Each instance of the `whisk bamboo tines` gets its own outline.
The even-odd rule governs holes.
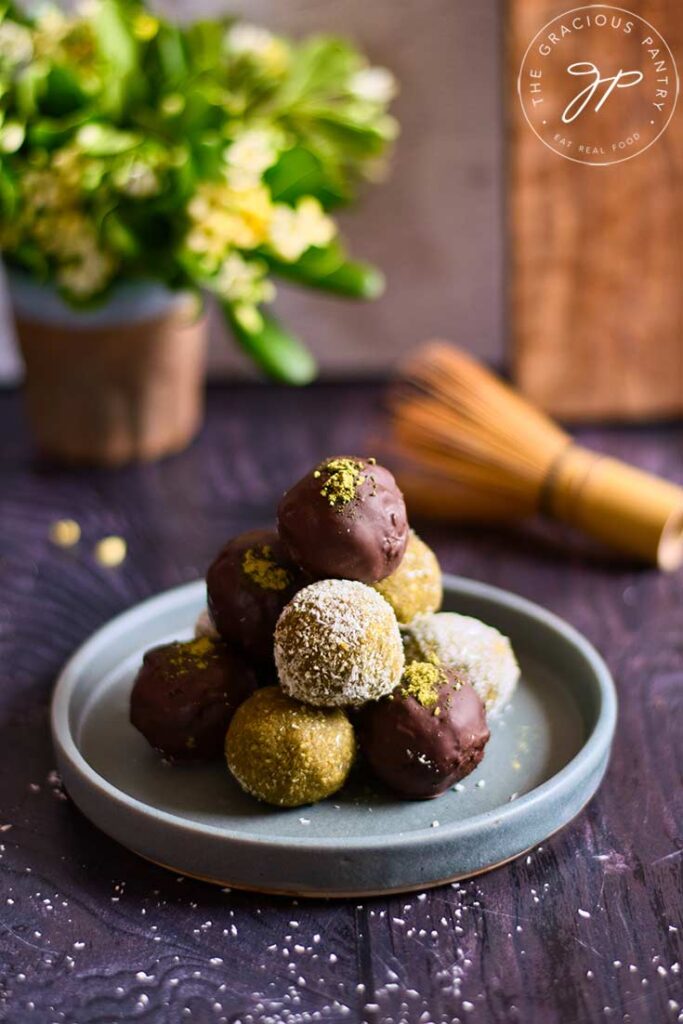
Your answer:
[[[420,511],[449,518],[499,520],[531,515],[538,512],[572,524],[600,540],[669,571],[683,563],[683,488],[625,464],[577,446],[563,429],[468,354],[446,343],[432,342],[417,351],[405,366],[389,397],[391,431],[389,445],[400,466],[397,474],[411,504]]]

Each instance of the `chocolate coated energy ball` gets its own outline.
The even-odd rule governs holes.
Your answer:
[[[404,556],[398,567],[392,574],[373,586],[391,605],[400,624],[409,623],[418,615],[434,612],[441,606],[443,596],[441,570],[434,552],[411,529]]]
[[[281,687],[291,696],[315,706],[354,706],[390,693],[400,680],[404,662],[402,642],[396,618],[389,604],[372,588],[356,581],[334,579],[320,581],[302,589],[285,608],[277,624],[275,636],[275,660]]]
[[[274,530],[253,530],[235,537],[226,544],[209,568],[207,575],[207,590],[209,609],[212,620],[223,639],[243,649],[250,658],[261,665],[273,661],[273,636],[276,622],[283,608],[307,580],[299,569],[288,559]]]
[[[426,799],[436,797],[472,771],[481,762],[489,735],[483,704],[473,688],[450,672],[430,662],[413,662],[406,667],[401,684],[393,694],[363,707],[357,717],[359,745],[374,773],[401,796],[412,799]]]
[[[438,614],[419,616],[404,629],[404,641],[407,659],[434,659],[464,678],[472,685],[483,701],[488,714],[495,713],[507,704],[518,682],[520,670],[508,638],[494,628],[474,618],[450,612],[442,612]]]
[[[292,807],[319,801],[337,791],[345,782],[355,757],[355,740],[352,727],[342,710],[313,708],[290,698],[278,687],[268,687],[258,691],[244,703],[234,717],[227,734],[225,748],[228,767],[242,788],[257,799],[279,806]]]
[[[221,756],[227,727],[236,709],[256,688],[256,680],[252,671],[237,654],[223,643],[202,637],[189,642],[176,642],[157,647],[146,653],[131,694],[129,719],[153,747],[171,759],[199,759]]]
[[[397,568],[404,554],[408,537],[408,522],[403,497],[391,473],[373,461],[354,457],[334,457],[326,460],[297,483],[283,496],[278,509],[278,531],[293,561],[314,577],[335,577],[373,583],[385,578]]]

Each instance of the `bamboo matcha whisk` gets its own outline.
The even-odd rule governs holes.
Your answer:
[[[399,480],[413,509],[429,515],[462,520],[503,520],[541,513],[573,525],[601,541],[669,571],[683,563],[683,488],[574,444],[567,433],[515,391],[463,351],[444,343],[434,342],[422,347],[407,363],[390,396],[390,450],[399,458]]]

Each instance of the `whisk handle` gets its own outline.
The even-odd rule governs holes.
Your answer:
[[[683,488],[609,457],[599,455],[578,446],[568,445],[555,461],[546,480],[543,497],[543,510],[555,518],[578,527],[597,539],[638,558],[655,564],[664,571],[672,571],[683,564]]]

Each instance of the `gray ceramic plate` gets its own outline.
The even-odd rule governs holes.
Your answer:
[[[87,641],[63,669],[52,700],[52,727],[59,768],[69,794],[87,817],[109,835],[142,856],[186,874],[245,889],[301,895],[352,896],[420,888],[482,872],[520,855],[573,819],[597,790],[606,768],[616,720],[616,697],[609,671],[592,646],[568,624],[534,604],[502,590],[457,577],[446,578],[445,608],[478,617],[510,636],[524,675],[509,707],[490,722],[492,734],[483,763],[460,787],[431,802],[404,802],[360,779],[335,798],[314,806],[290,810],[269,809],[242,793],[223,766],[167,767],[128,723],[128,700],[133,679],[145,648],[175,638],[189,637],[193,622],[206,601],[203,582],[188,584],[147,601],[113,620]]]

